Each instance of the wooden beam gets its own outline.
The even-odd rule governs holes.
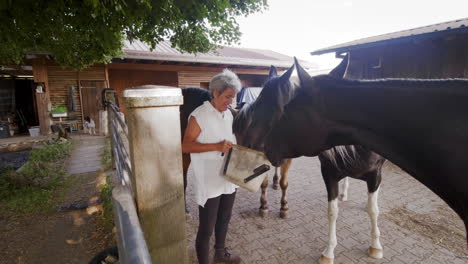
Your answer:
[[[108,65],[108,69],[112,70],[113,69],[137,70],[158,71],[189,71],[210,72],[221,72],[226,67],[204,67],[190,66],[168,65],[142,64],[120,63],[112,63]],[[269,67],[264,67],[264,69],[259,69],[237,68],[231,68],[232,71],[238,74],[266,75],[268,75],[269,71]]]
[[[51,118],[50,120],[49,113],[50,97],[49,93],[50,87],[48,81],[48,74],[47,63],[46,58],[42,56],[32,60],[32,65],[34,78],[34,82],[41,82],[45,84],[45,88],[43,93],[35,93],[37,105],[37,109],[39,121],[41,135],[48,135],[50,132]]]

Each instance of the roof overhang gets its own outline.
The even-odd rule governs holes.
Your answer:
[[[453,34],[468,33],[468,18],[426,26],[392,33],[360,39],[321,49],[311,52],[311,55],[319,55],[332,52],[336,52],[337,55],[343,53],[359,49],[389,45],[400,43],[430,39],[442,37],[448,34]]]
[[[221,57],[197,55],[168,55],[159,53],[128,50],[124,50],[123,58],[126,59],[145,60],[164,61],[179,62],[201,64],[213,64],[230,65],[249,66],[253,66],[268,67],[272,65],[276,67],[281,67],[286,68],[291,66],[294,62],[292,57],[290,62],[284,61],[261,60],[257,59],[253,60],[243,58],[229,57]]]

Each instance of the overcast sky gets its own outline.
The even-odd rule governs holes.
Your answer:
[[[318,0],[268,0],[269,9],[263,12],[252,15],[246,18],[238,18],[242,34],[241,47],[268,49],[316,63],[322,68],[332,68],[338,61],[334,59],[334,54],[311,56],[309,52],[322,48],[362,38],[463,18],[468,18],[468,0]]]

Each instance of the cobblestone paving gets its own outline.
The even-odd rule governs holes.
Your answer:
[[[366,251],[370,242],[370,227],[366,209],[367,201],[367,191],[365,182],[350,179],[349,201],[339,203],[339,214],[337,224],[337,234],[338,244],[335,250],[335,264],[362,263],[391,263],[395,264],[406,263],[445,263],[464,264],[468,263],[466,248],[465,231],[462,222],[446,204],[424,186],[387,161],[384,168],[383,180],[379,196],[381,241],[384,248],[384,259],[376,260],[368,257]],[[264,218],[258,217],[258,212],[260,193],[252,193],[242,190],[238,190],[229,232],[227,244],[233,251],[242,256],[244,263],[266,263],[270,264],[283,263],[299,264],[304,263],[316,263],[327,242],[327,232],[328,228],[326,191],[320,172],[320,165],[317,159],[304,157],[294,160],[290,170],[288,195],[289,207],[289,219],[279,219],[280,198],[281,192],[268,187],[268,200],[271,214]],[[458,233],[459,243],[463,243],[461,252],[445,245],[442,238],[433,239],[431,232],[420,232],[403,227],[400,222],[405,222],[406,215],[396,216],[397,222],[393,214],[395,209],[403,209],[410,214],[435,218],[441,226],[449,226],[452,233]],[[194,244],[198,221],[198,211],[190,181],[192,170],[189,170],[189,187],[187,192],[190,215],[187,220],[188,243],[191,263],[197,263]],[[417,222],[415,227],[431,225],[429,223]]]

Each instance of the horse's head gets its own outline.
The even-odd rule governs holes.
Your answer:
[[[234,120],[233,127],[233,131],[237,138],[239,144],[251,148],[262,151],[265,137],[275,122],[281,117],[284,107],[291,99],[293,95],[293,89],[290,80],[291,74],[295,68],[293,66],[281,76],[278,77],[276,69],[273,65],[270,69],[269,77],[264,85],[260,94],[256,100],[251,104],[243,106]]]
[[[280,118],[273,126],[266,137],[264,149],[267,156],[274,166],[280,165],[283,159],[299,157],[303,155],[310,156],[318,155],[322,151],[326,149],[326,142],[329,130],[327,122],[322,117],[318,109],[320,104],[319,87],[317,80],[309,75],[299,64],[296,59],[295,62],[300,84],[295,97],[286,105]]]

